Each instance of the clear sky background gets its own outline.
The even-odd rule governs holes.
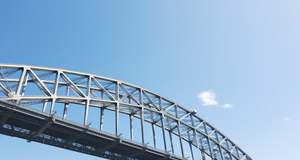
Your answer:
[[[140,86],[162,95],[191,110],[197,105],[198,115],[203,118],[227,136],[255,160],[265,160],[300,159],[300,115],[300,76],[299,72],[300,64],[300,0],[294,0],[194,0],[185,1],[173,0],[154,0],[148,1],[128,0],[124,1],[84,0],[53,0],[49,1],[19,0],[10,1],[2,0],[0,4],[0,63],[19,64],[59,68],[95,74],[120,80]],[[23,159],[40,160],[41,156],[46,160],[60,159],[87,160],[95,160],[99,158],[36,143],[29,143],[21,139],[0,135],[0,151],[2,159],[8,160]],[[199,98],[200,93],[206,93],[206,99]]]

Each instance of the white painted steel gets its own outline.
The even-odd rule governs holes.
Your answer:
[[[77,113],[84,115],[83,125],[87,125],[89,106],[101,108],[100,117],[100,131],[103,128],[104,110],[113,110],[115,113],[115,135],[120,134],[118,130],[121,122],[119,122],[119,113],[129,114],[130,120],[130,135],[131,141],[133,136],[132,118],[133,116],[141,119],[141,130],[142,144],[145,144],[144,131],[144,122],[148,122],[152,124],[154,147],[156,147],[155,129],[155,125],[163,129],[163,139],[165,152],[168,152],[165,130],[169,132],[171,144],[171,150],[174,155],[172,134],[179,136],[181,153],[184,158],[185,154],[183,148],[182,140],[186,141],[191,145],[195,146],[199,151],[199,155],[205,160],[204,153],[213,159],[233,160],[240,159],[251,160],[250,156],[243,151],[227,137],[203,119],[196,115],[196,113],[187,109],[173,101],[151,91],[141,87],[118,80],[104,77],[92,74],[78,72],[60,69],[22,65],[0,64],[1,71],[0,90],[3,93],[1,99],[11,102],[17,103],[25,106],[29,104],[43,103],[43,107],[42,111],[45,112],[48,103],[51,102],[50,115],[56,103],[64,103],[63,119],[66,119],[68,107],[70,103],[84,105],[85,109],[84,113]],[[35,84],[43,94],[39,96],[36,95],[24,96],[28,82],[29,83]],[[20,78],[10,78],[9,74],[17,70],[21,71]],[[66,89],[65,96],[57,95],[58,88],[65,85]],[[45,80],[46,75],[56,74],[55,80]],[[211,127],[212,132],[208,134],[207,125]],[[16,87],[12,88],[9,83],[17,83]],[[233,148],[230,148],[226,142],[233,144]],[[76,79],[67,77],[71,75],[79,78]],[[69,96],[71,90],[76,96]],[[44,73],[40,75],[35,73],[36,71]],[[239,151],[235,155],[234,148]],[[47,85],[53,85],[53,88],[47,87]],[[87,92],[82,92],[83,88]],[[86,79],[86,81],[80,80],[81,79]],[[100,92],[100,95],[95,92]],[[201,126],[205,127],[202,130]],[[192,156],[194,160],[193,151]],[[83,81],[83,84],[79,83]]]

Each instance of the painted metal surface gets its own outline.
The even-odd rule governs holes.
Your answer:
[[[89,115],[89,108],[93,107],[97,108],[101,111],[99,132],[102,131],[104,122],[105,110],[115,111],[115,136],[119,137],[119,127],[120,123],[119,118],[119,113],[128,114],[130,121],[130,136],[132,141],[133,131],[132,118],[135,117],[140,119],[142,143],[141,145],[145,145],[144,123],[151,123],[153,132],[154,147],[156,147],[156,143],[155,126],[161,127],[163,130],[162,134],[165,154],[174,154],[173,137],[174,135],[179,137],[181,153],[182,159],[186,159],[182,141],[189,142],[192,157],[189,158],[194,159],[194,154],[197,153],[201,156],[203,160],[207,157],[219,160],[251,160],[250,156],[248,155],[227,137],[207,122],[198,116],[196,112],[187,109],[173,101],[151,91],[138,86],[121,81],[96,75],[60,69],[30,66],[24,65],[16,65],[0,64],[0,99],[7,102],[28,107],[32,105],[43,104],[42,113],[49,109],[49,115],[55,114],[53,108],[58,104],[63,104],[64,108],[62,120],[65,120],[68,115],[68,108],[70,104],[83,105],[85,108],[83,113],[77,114],[83,114],[83,118],[82,126],[88,126],[87,120]],[[35,138],[54,122],[49,121],[48,123],[34,134]],[[192,152],[192,146],[195,146],[199,152]],[[35,91],[31,91],[32,87],[28,89],[29,84],[35,87]],[[165,131],[169,134],[169,140],[167,141]],[[168,146],[167,142],[171,143]]]

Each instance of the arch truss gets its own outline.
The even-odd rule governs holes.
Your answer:
[[[199,154],[202,160],[208,159],[225,160],[252,160],[247,154],[227,137],[214,127],[197,115],[195,111],[191,111],[176,103],[162,96],[144,88],[118,80],[113,79],[91,74],[59,69],[21,65],[16,65],[0,64],[0,98],[2,106],[12,106],[15,110],[4,110],[0,108],[0,123],[4,127],[0,130],[2,134],[12,134],[12,131],[8,133],[7,129],[13,130],[14,133],[21,130],[25,130],[21,138],[45,143],[45,136],[54,139],[48,144],[57,143],[59,147],[71,149],[75,146],[84,153],[91,153],[97,156],[97,151],[102,153],[101,157],[116,159],[147,159],[142,157],[144,153],[162,155],[163,159],[196,159],[195,154]],[[15,127],[9,124],[9,117],[16,112],[16,108],[21,107],[20,112],[37,104],[41,104],[40,112],[34,111],[32,118],[37,118],[37,112],[42,119],[48,119],[38,129],[31,131],[27,128],[22,128],[21,125]],[[62,136],[60,137],[53,132],[46,132],[48,128],[62,126],[72,125],[67,119],[69,113],[68,110],[71,104],[83,106],[83,111],[77,114],[83,117],[81,124],[72,124],[83,132],[70,136]],[[103,135],[104,114],[107,110],[114,112],[114,134],[104,134],[111,138],[112,143],[106,144],[104,142],[102,146],[80,140],[96,134]],[[121,139],[119,128],[121,124],[119,116],[121,113],[129,116],[130,122],[130,140]],[[99,129],[90,128],[88,123],[91,107],[99,109]],[[133,140],[133,117],[138,118],[140,122],[141,143],[136,144]],[[152,127],[153,147],[149,147],[145,141],[145,123],[149,123]],[[162,130],[163,144],[163,150],[156,149],[157,142],[155,128],[159,126]],[[132,145],[132,148],[142,146],[140,150],[126,153],[120,149],[125,142]],[[63,112],[61,117],[56,116],[54,108],[58,105],[63,106]],[[190,147],[191,157],[186,157],[186,152],[183,143],[187,143]],[[173,140],[175,136],[179,139],[179,146],[173,146]],[[180,153],[175,153],[174,147],[180,148]]]

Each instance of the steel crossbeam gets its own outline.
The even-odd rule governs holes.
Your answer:
[[[4,93],[5,95],[9,97],[10,92],[0,81],[0,91]]]
[[[87,129],[90,107],[98,108],[100,112],[99,120],[100,124],[98,132],[102,132],[104,123],[109,123],[104,121],[104,114],[105,110],[114,111],[115,124],[114,135],[121,141],[110,141],[104,146],[96,147],[98,151],[93,154],[103,154],[107,150],[115,150],[124,144],[124,140],[120,139],[119,134],[119,127],[124,122],[120,122],[120,113],[129,115],[130,127],[130,139],[133,140],[133,117],[140,118],[141,136],[141,146],[145,146],[145,123],[151,123],[153,142],[153,147],[157,148],[155,126],[162,128],[163,146],[164,146],[163,157],[156,159],[173,159],[175,156],[174,136],[179,138],[179,146],[181,150],[181,159],[186,159],[182,141],[188,142],[190,146],[191,156],[194,160],[195,157],[192,146],[197,149],[202,160],[205,160],[205,154],[213,159],[226,159],[222,151],[225,151],[232,158],[238,159],[253,160],[247,154],[227,137],[203,119],[196,115],[196,113],[185,108],[173,101],[153,92],[132,84],[113,79],[90,74],[59,69],[40,67],[21,65],[10,65],[0,64],[1,71],[0,88],[0,104],[6,102],[18,105],[26,104],[26,108],[41,103],[41,114],[48,114],[53,115],[57,104],[63,104],[63,110],[61,122],[67,122],[68,112],[69,108],[74,104],[84,106],[84,113],[77,113],[83,115],[82,127]],[[27,139],[39,141],[40,136],[55,126],[56,122],[48,121],[39,124],[38,130],[32,130],[31,135]],[[63,143],[65,146],[87,138],[91,129],[84,131],[80,131],[64,140],[70,144]],[[149,148],[148,146],[144,152],[142,148],[137,152],[129,154],[121,154],[121,157],[133,157],[138,159],[148,152]],[[0,121],[1,126],[7,123],[11,115],[5,112],[0,112],[3,115]],[[31,95],[31,84],[35,84],[43,95]],[[203,148],[202,140],[197,138],[199,134],[207,140],[208,149]],[[62,96],[60,87],[66,87],[65,93]],[[225,145],[224,141],[233,145],[232,149]],[[16,83],[17,88],[9,86],[10,82]],[[18,73],[19,79],[10,77]],[[207,133],[207,127],[210,127],[212,132]],[[213,154],[213,146],[216,151],[220,154]],[[171,146],[170,151],[173,155],[170,155],[167,146]],[[217,140],[213,139],[211,134],[215,134]],[[52,80],[49,77],[53,76],[56,72],[56,76]],[[69,91],[72,91],[75,95],[70,95]],[[169,138],[170,144],[167,144],[167,137]],[[88,81],[81,82],[85,77]],[[70,78],[69,75],[74,75],[75,78]],[[232,150],[238,150],[237,155]],[[35,74],[36,69],[41,73]],[[62,82],[58,81],[61,77]],[[168,137],[165,133],[169,133]],[[139,93],[134,95],[138,91]],[[15,88],[15,90],[10,89]]]
[[[51,118],[51,120],[49,121],[42,127],[32,135],[32,138],[35,138],[49,127],[55,120],[55,118]]]
[[[120,86],[125,93],[133,100],[139,105],[140,104],[132,94],[123,86],[124,85],[120,83]]]

